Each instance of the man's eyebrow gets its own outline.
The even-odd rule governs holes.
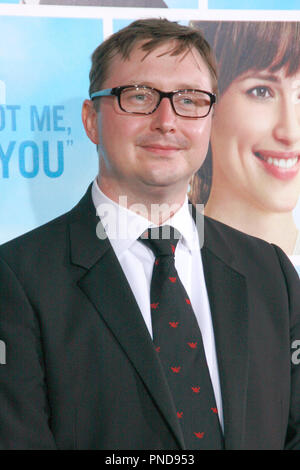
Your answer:
[[[174,90],[197,89],[198,90],[206,90],[207,86],[202,86],[198,83],[190,84],[192,83],[181,83],[175,88],[174,86],[173,89]],[[147,86],[151,88],[160,88],[153,83],[153,82],[146,80],[128,80],[127,83],[129,85],[140,85]],[[168,90],[171,91],[173,91],[172,90]]]

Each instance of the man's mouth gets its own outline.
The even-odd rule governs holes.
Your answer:
[[[150,154],[155,155],[162,157],[168,158],[173,157],[178,155],[178,154],[182,149],[183,148],[176,145],[169,144],[165,145],[164,145],[149,143],[148,145],[148,143],[141,146],[144,150]]]
[[[180,150],[180,147],[176,146],[168,145],[163,146],[165,145],[147,144],[149,145],[143,145],[143,148],[145,148],[157,150],[159,151],[160,150]]]
[[[141,137],[137,139],[136,145],[141,147],[148,151],[155,153],[159,153],[166,154],[174,152],[175,153],[185,150],[189,148],[189,142],[185,138],[181,137],[171,138],[171,137],[163,139],[158,137],[156,138],[152,136],[146,136]]]

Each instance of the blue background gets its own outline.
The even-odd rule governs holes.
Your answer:
[[[83,100],[88,97],[88,77],[90,66],[90,54],[103,39],[102,20],[90,19],[7,17],[1,16],[0,21],[0,44],[7,44],[10,37],[9,47],[1,47],[0,66],[0,78],[6,85],[6,105],[17,105],[22,107],[17,113],[16,130],[11,129],[10,113],[5,113],[7,126],[0,132],[1,151],[6,152],[10,141],[16,141],[8,166],[9,178],[3,177],[3,165],[0,159],[0,192],[6,196],[0,198],[0,216],[1,220],[0,243],[38,226],[71,208],[83,194],[87,186],[97,173],[97,156],[95,148],[86,137],[81,121],[81,108]],[[39,149],[39,171],[36,177],[26,179],[20,170],[19,157],[19,149],[23,142],[28,140],[33,141]],[[59,128],[65,128],[65,131],[53,131],[53,118],[50,122],[51,129],[30,131],[30,106],[36,106],[39,112],[47,105],[52,110],[54,106],[59,106],[58,115],[64,118],[56,122]],[[64,172],[59,178],[48,178],[43,169],[43,160],[42,141],[49,142],[50,156],[50,167],[53,172],[57,167],[57,140],[63,142],[64,152]],[[33,169],[33,152],[28,149],[25,154],[26,171],[29,175]]]

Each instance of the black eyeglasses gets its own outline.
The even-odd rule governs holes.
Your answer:
[[[91,99],[107,96],[117,96],[120,109],[127,113],[144,115],[151,114],[157,109],[160,103],[163,98],[168,98],[176,115],[184,117],[193,118],[203,118],[207,116],[216,100],[216,94],[207,91],[194,89],[185,89],[168,92],[163,92],[154,88],[142,85],[129,85],[101,90],[91,94]]]

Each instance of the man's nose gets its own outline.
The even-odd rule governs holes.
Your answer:
[[[276,140],[277,140],[288,146],[291,146],[300,140],[300,102],[296,103],[296,102],[293,96],[290,95],[284,99],[283,99],[277,110],[276,122],[273,133]]]
[[[163,134],[171,132],[171,133],[175,132],[176,126],[177,116],[174,111],[171,102],[169,98],[165,97],[161,101],[157,109],[152,115],[152,119],[151,126],[152,130],[158,130]]]

